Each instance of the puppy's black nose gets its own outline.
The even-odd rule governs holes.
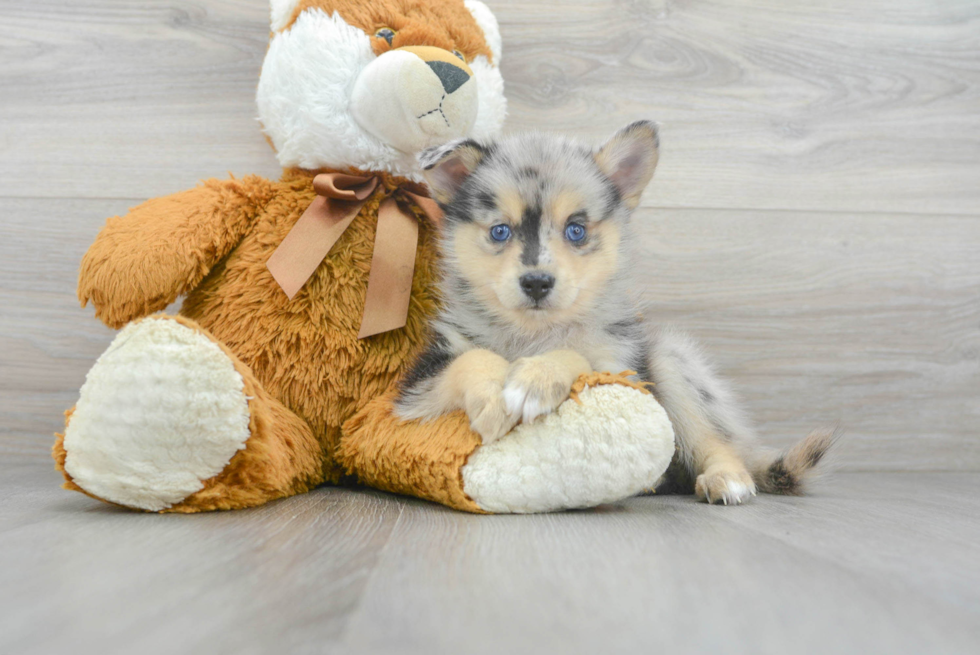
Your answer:
[[[555,279],[551,274],[540,272],[532,272],[523,275],[520,279],[520,285],[524,293],[535,301],[540,301],[548,295],[554,286]]]
[[[451,94],[470,79],[470,75],[460,67],[443,61],[428,61],[427,64],[430,68],[437,76],[447,94]]]

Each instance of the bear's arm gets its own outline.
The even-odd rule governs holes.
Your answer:
[[[171,195],[152,199],[132,209],[125,217],[111,217],[81,261],[77,294],[83,307],[91,300],[95,308],[97,317],[110,327],[117,328],[132,320],[159,311],[197,286],[215,264],[236,246],[273,195],[273,183],[259,176],[250,176],[237,180],[207,180],[194,189]]]

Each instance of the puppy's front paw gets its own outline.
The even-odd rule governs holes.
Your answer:
[[[724,468],[710,469],[698,476],[695,485],[695,493],[697,498],[714,504],[737,505],[756,495],[756,486],[749,473],[742,467],[736,468]]]
[[[503,391],[503,397],[506,403],[508,413],[516,420],[520,418],[527,423],[542,415],[552,412],[569,397],[572,381],[567,371],[560,365],[544,357],[529,357],[516,360],[509,369]]]
[[[466,411],[471,423],[471,429],[481,435],[484,444],[488,444],[498,439],[510,431],[518,421],[508,413],[506,404],[502,396],[502,388],[499,383],[482,385],[478,388],[468,390],[465,395],[465,401]]]

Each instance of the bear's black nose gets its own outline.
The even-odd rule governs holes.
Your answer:
[[[451,94],[471,78],[468,73],[461,68],[450,63],[442,61],[428,61],[427,64],[435,73],[439,79],[447,95]]]
[[[529,297],[536,301],[540,301],[548,295],[554,286],[555,280],[554,276],[547,273],[539,272],[532,272],[523,275],[520,279],[520,285],[524,293]]]

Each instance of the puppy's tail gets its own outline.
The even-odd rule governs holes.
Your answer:
[[[814,430],[802,440],[784,452],[778,452],[766,450],[755,453],[748,463],[749,470],[759,490],[765,493],[788,495],[802,495],[807,482],[815,477],[821,471],[817,466],[842,435],[842,429],[838,426],[833,428],[825,428]]]

